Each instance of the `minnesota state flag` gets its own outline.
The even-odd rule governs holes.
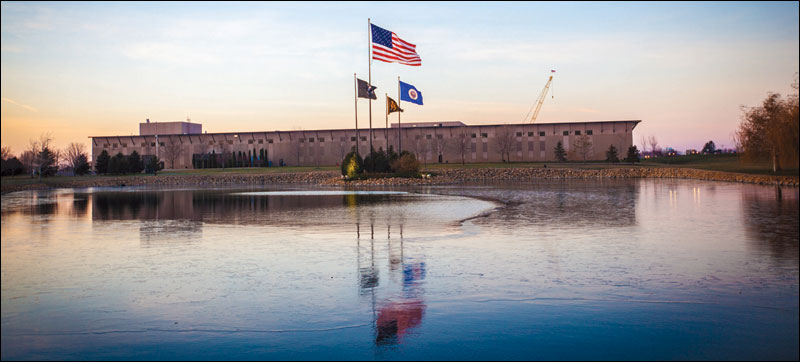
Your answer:
[[[419,105],[423,105],[423,98],[421,93],[412,85],[399,81],[400,89],[400,100],[409,102],[414,103]]]

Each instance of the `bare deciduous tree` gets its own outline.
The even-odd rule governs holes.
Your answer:
[[[1,147],[0,148],[0,156],[2,160],[6,160],[12,157],[11,154],[11,148],[8,146],[3,146]]]
[[[651,148],[651,154],[652,154],[654,158],[658,152],[658,142],[655,136],[651,135],[648,140],[648,142]]]
[[[587,157],[592,151],[593,145],[591,139],[585,133],[577,138],[574,145],[575,153],[583,158],[583,161],[586,161]]]
[[[164,146],[162,147],[163,151],[164,158],[170,163],[170,168],[174,170],[174,164],[175,160],[179,158],[183,153],[183,148],[181,144],[174,141],[173,137],[168,137],[168,141],[164,142]]]
[[[35,168],[34,166],[35,158],[35,154],[30,150],[26,150],[20,155],[19,159],[20,161],[23,165],[25,172],[28,173],[32,174]]]
[[[30,140],[29,147],[26,152],[30,153],[30,169],[36,171],[40,180],[43,173],[48,174],[55,173],[50,171],[53,167],[57,168],[57,164],[59,159],[59,155],[58,151],[51,148],[52,136],[49,134],[42,134],[38,140]]]
[[[444,135],[438,134],[440,135],[436,135],[433,141],[433,148],[436,153],[438,160],[438,157],[442,156],[445,151],[446,150],[449,143],[449,139],[445,138]]]
[[[466,155],[469,149],[470,143],[470,138],[466,127],[461,127],[457,132],[456,137],[452,139],[452,146],[454,150],[461,158],[462,164],[464,164]]]
[[[640,137],[640,145],[642,154],[644,154],[646,152],[647,148],[647,139],[643,133]]]
[[[345,155],[346,155],[349,148],[348,146],[347,139],[346,137],[342,137],[337,141],[333,141],[335,149],[340,155],[339,160],[343,160]]]
[[[421,137],[415,141],[415,149],[417,153],[417,158],[422,160],[426,167],[427,165],[427,156],[430,149],[428,141],[425,138]]]
[[[65,161],[74,171],[77,167],[80,156],[87,157],[85,149],[85,145],[81,143],[72,142],[65,148],[62,154]]]
[[[201,165],[198,167],[207,168],[209,163],[209,161],[208,163],[209,157],[209,151],[210,147],[209,147],[208,143],[202,141],[202,138],[200,138],[200,142],[198,144],[197,149],[199,152],[200,159]],[[194,155],[192,155],[193,160],[194,159]]]
[[[232,148],[231,144],[229,144],[227,140],[222,140],[220,144],[220,152],[222,160],[222,169],[224,170],[226,166],[226,163],[230,160],[232,153]]]
[[[515,143],[514,135],[511,129],[511,127],[506,125],[501,127],[496,131],[494,139],[495,150],[500,154],[503,161],[510,161],[510,154],[514,147]]]

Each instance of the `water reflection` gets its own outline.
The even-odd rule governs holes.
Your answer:
[[[426,306],[422,298],[423,294],[422,284],[425,277],[425,263],[421,261],[412,261],[404,265],[403,274],[403,292],[402,296],[392,300],[388,300],[379,310],[376,322],[376,337],[375,341],[377,345],[395,344],[402,342],[402,337],[413,328],[421,324]]]
[[[19,215],[33,215],[64,216],[80,218],[87,215],[89,202],[85,196],[80,194],[52,192],[32,192],[29,199],[7,198],[4,196],[2,212],[2,216]],[[41,220],[46,222],[49,218],[42,218]]]
[[[105,189],[3,195],[2,231],[3,359],[248,359],[441,359],[540,358],[591,359],[599,355],[628,359],[731,359],[752,357],[797,360],[798,190],[680,180],[621,180],[617,182],[544,182],[531,185],[503,185],[409,189],[431,194],[353,195],[236,194],[238,190],[146,190],[109,192]],[[477,200],[471,196],[503,200],[506,207],[487,213],[500,204]],[[438,192],[471,197],[437,196]],[[487,216],[459,222],[483,212]]]
[[[742,218],[746,233],[749,235],[749,243],[770,256],[775,261],[781,263],[790,263],[797,267],[799,255],[798,240],[800,233],[800,225],[798,221],[799,198],[797,188],[788,188],[776,187],[770,193],[762,189],[749,188],[742,192],[741,202],[743,213]]]
[[[91,200],[92,206],[92,220],[144,220],[190,218],[192,211],[192,206],[184,196],[179,193],[155,192],[98,192],[82,194],[81,196]]]
[[[221,190],[178,190],[174,191],[105,192],[81,194],[79,196],[90,200],[93,206],[92,217],[96,220],[158,220],[162,219],[199,221],[210,223],[245,225],[252,224],[290,224],[306,225],[308,221],[302,217],[318,214],[320,210],[339,210],[343,206],[349,207],[375,205],[390,202],[397,205],[421,201],[419,199],[404,193],[308,195],[301,194],[244,193]]]
[[[376,295],[376,290],[380,285],[380,270],[376,263],[375,242],[375,225],[374,220],[370,220],[370,230],[368,260],[363,261],[360,233],[360,225],[357,225],[359,291],[360,295],[370,298],[373,321],[374,340],[375,346],[388,346],[402,343],[403,337],[413,329],[421,324],[426,307],[423,286],[426,273],[426,267],[424,259],[421,255],[407,255],[404,245],[403,228],[402,222],[396,226],[399,230],[399,239],[391,240],[391,223],[386,225],[386,258],[378,258],[388,262],[389,283],[385,289],[387,295],[378,301]]]
[[[452,195],[467,195],[499,200],[506,203],[506,207],[493,214],[481,223],[495,225],[514,226],[522,224],[529,225],[538,225],[546,227],[571,228],[624,227],[636,225],[636,206],[641,187],[638,181],[629,180],[622,182],[601,181],[597,182],[565,181],[558,182],[544,181],[532,184],[506,183],[502,187],[434,188],[436,193]],[[604,192],[597,192],[599,186]]]

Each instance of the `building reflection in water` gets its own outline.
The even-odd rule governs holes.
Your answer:
[[[335,232],[352,221],[342,219],[341,210],[343,205],[352,212],[351,219],[358,219],[363,211],[356,210],[356,206],[373,206],[391,201],[393,205],[401,205],[407,202],[393,195],[330,195],[304,196],[282,195],[243,195],[231,190],[188,190],[117,192],[98,192],[83,194],[84,198],[92,201],[92,219],[96,221],[115,220],[137,220],[141,221],[140,234],[143,245],[153,245],[160,241],[172,243],[200,238],[190,233],[200,233],[204,223],[239,225],[265,225],[308,229],[308,225],[315,225],[314,230]],[[374,233],[373,225],[369,232]]]
[[[308,226],[308,217],[335,224],[341,223],[341,216],[330,217],[340,213],[343,205],[349,208],[384,203],[391,200],[395,205],[407,202],[393,195],[322,195],[306,196],[284,195],[248,195],[228,190],[177,190],[173,191],[103,192],[87,194],[93,204],[92,216],[94,220],[140,220],[163,219],[201,221],[207,223],[245,225]]]
[[[370,214],[369,226],[370,230],[368,246],[362,244],[367,244],[366,240],[361,240],[361,224],[359,218],[356,223],[357,247],[358,252],[359,292],[362,296],[369,297],[371,305],[374,331],[374,343],[378,346],[396,345],[402,342],[403,337],[413,329],[421,324],[426,307],[423,286],[426,273],[426,264],[420,255],[408,255],[404,249],[403,229],[404,225],[402,219],[397,223],[395,228],[400,238],[392,239],[392,224],[391,219],[386,225],[386,251],[388,255],[384,258],[379,256],[377,260],[388,262],[389,283],[383,286],[383,290],[388,296],[381,298],[380,303],[376,296],[377,290],[380,285],[380,271],[376,262],[375,221]],[[368,251],[361,251],[369,247]]]

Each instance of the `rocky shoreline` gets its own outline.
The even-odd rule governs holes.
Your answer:
[[[798,177],[755,175],[683,168],[655,168],[634,167],[630,168],[612,168],[592,170],[564,168],[489,168],[428,170],[433,175],[429,178],[414,179],[406,178],[381,178],[351,181],[344,181],[337,171],[318,171],[287,173],[269,173],[252,175],[234,174],[208,175],[177,175],[106,177],[86,180],[17,185],[2,185],[2,193],[29,190],[63,188],[138,186],[193,186],[295,184],[327,186],[345,186],[350,187],[373,186],[438,185],[450,185],[468,182],[486,182],[499,181],[532,182],[536,180],[587,179],[618,178],[657,178],[690,179],[758,184],[762,185],[799,186]]]

